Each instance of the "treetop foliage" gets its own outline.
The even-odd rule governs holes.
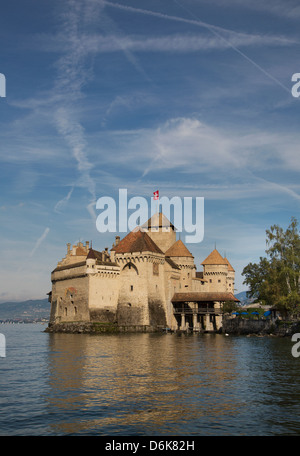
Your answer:
[[[259,263],[249,263],[244,269],[242,273],[245,278],[243,283],[249,286],[248,297],[252,297],[263,302],[265,304],[272,305],[277,308],[283,310],[296,314],[300,313],[300,237],[298,229],[298,220],[293,216],[290,224],[285,231],[279,225],[274,225],[268,230],[266,230],[266,257],[260,257]]]

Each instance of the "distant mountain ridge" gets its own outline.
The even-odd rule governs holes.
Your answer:
[[[18,302],[8,302],[0,303],[0,321],[7,320],[22,320],[49,319],[50,313],[50,303],[46,297],[45,299],[29,300]]]
[[[251,304],[253,302],[253,298],[247,298],[247,291],[242,291],[242,292],[235,294],[236,298],[240,300],[240,305],[244,306],[247,305]]]

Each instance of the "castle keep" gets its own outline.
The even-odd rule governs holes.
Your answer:
[[[58,331],[69,324],[86,323],[92,325],[115,326],[118,330],[151,331],[167,328],[177,330],[218,331],[222,324],[222,303],[226,301],[238,301],[234,296],[234,270],[227,259],[222,257],[216,249],[202,262],[203,271],[197,272],[193,256],[181,240],[176,240],[176,228],[168,221],[162,213],[157,213],[143,225],[134,229],[122,239],[117,235],[111,250],[97,251],[87,242],[74,245],[67,244],[67,254],[57,265],[51,275],[52,289],[50,293],[51,307],[49,330]]]

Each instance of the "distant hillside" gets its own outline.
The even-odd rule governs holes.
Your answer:
[[[0,320],[26,320],[45,319],[49,319],[50,313],[50,304],[47,298],[39,300],[29,300],[21,302],[8,302],[0,303]]]
[[[253,301],[252,297],[251,299],[247,298],[247,291],[244,291],[236,294],[235,293],[236,299],[237,297],[240,301],[240,303],[242,306],[251,304]]]

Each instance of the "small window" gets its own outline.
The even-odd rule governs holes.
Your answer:
[[[74,306],[74,312],[76,316],[77,313],[77,306]]]
[[[221,281],[222,280],[218,279],[218,283],[221,283]]]
[[[133,291],[133,285],[130,286],[130,291]]]
[[[64,310],[65,312],[65,316],[67,316],[67,308],[66,306]]]
[[[212,279],[209,279],[210,283],[212,283]]]

